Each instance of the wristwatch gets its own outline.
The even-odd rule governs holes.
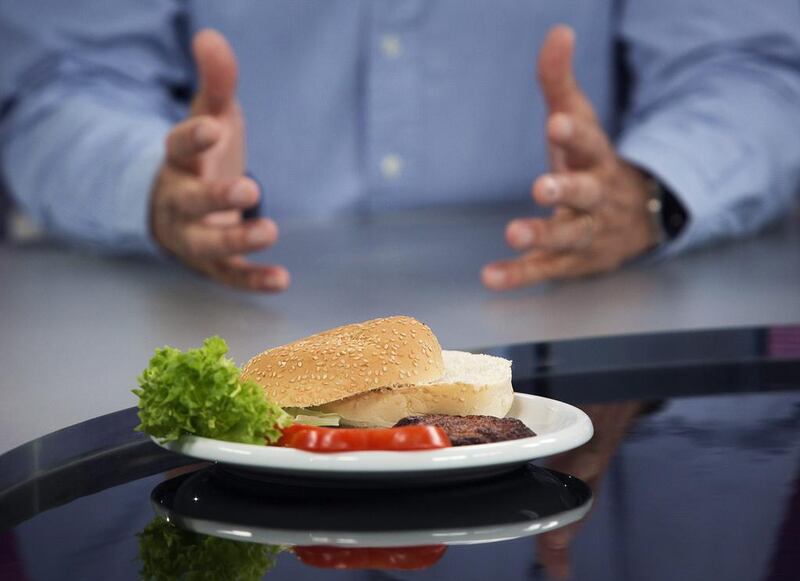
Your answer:
[[[656,177],[648,175],[648,192],[647,209],[657,237],[657,247],[675,239],[686,226],[688,219],[687,211],[675,195]]]

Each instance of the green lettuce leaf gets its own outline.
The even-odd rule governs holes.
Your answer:
[[[277,556],[283,547],[244,542],[214,537],[179,529],[163,518],[157,517],[138,535],[139,545],[139,558],[142,564],[140,576],[146,581],[259,581],[276,564]]]
[[[224,355],[229,351],[226,342],[217,336],[206,339],[202,347],[183,352],[170,346],[157,349],[148,366],[138,378],[140,388],[132,391],[139,397],[139,417],[141,424],[135,428],[165,442],[172,441],[189,434],[229,441],[255,444],[274,443],[281,437],[280,429],[291,423],[291,417],[275,404],[267,400],[262,388],[254,382],[241,380],[240,371],[233,361]]]

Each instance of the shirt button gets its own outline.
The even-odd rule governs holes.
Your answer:
[[[395,59],[399,57],[402,51],[402,45],[399,36],[394,34],[386,34],[381,37],[380,48],[382,53],[386,58]]]
[[[387,179],[393,179],[398,177],[402,171],[403,167],[403,160],[397,154],[388,154],[381,159],[380,168],[382,175]]]

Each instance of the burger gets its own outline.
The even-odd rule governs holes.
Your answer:
[[[511,361],[499,357],[442,349],[435,335],[428,326],[409,316],[393,316],[339,327],[260,353],[251,359],[242,369],[242,378],[260,384],[269,399],[298,417],[333,417],[341,425],[357,427],[390,427],[405,418],[420,416],[478,416],[505,417],[512,405]]]

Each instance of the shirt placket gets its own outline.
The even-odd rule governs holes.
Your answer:
[[[371,206],[374,210],[403,204],[402,196],[414,189],[414,181],[419,174],[421,153],[419,149],[421,112],[420,91],[420,42],[419,22],[424,4],[424,0],[376,0],[371,3],[371,13],[365,85],[366,99],[366,153],[365,158]]]

